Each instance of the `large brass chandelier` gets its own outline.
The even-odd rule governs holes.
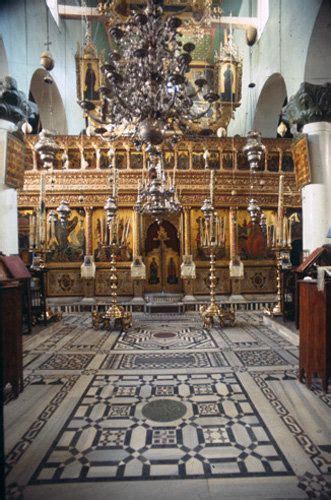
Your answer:
[[[186,75],[190,72],[191,54],[196,46],[190,42],[183,44],[178,29],[183,22],[177,17],[167,17],[163,15],[163,9],[152,0],[148,0],[146,8],[135,12],[124,22],[111,25],[109,30],[114,49],[110,54],[108,62],[102,65],[101,69],[104,76],[104,85],[100,88],[101,104],[86,100],[78,102],[95,126],[94,132],[112,141],[122,136],[130,138],[137,149],[145,148],[148,155],[148,176],[139,187],[137,201],[135,208],[140,214],[149,214],[160,222],[165,214],[178,214],[181,210],[175,186],[165,174],[160,144],[167,143],[171,148],[180,140],[181,136],[191,134],[190,125],[209,112],[213,104],[219,99],[219,95],[208,88],[207,81],[203,78],[196,79],[193,88]],[[194,107],[196,99],[205,103],[205,107],[197,112]]]
[[[148,154],[150,158],[148,168],[148,178],[138,185],[138,195],[135,207],[134,207],[137,212],[143,215],[148,214],[155,218],[156,221],[160,223],[165,214],[178,214],[181,212],[182,208],[178,198],[174,180],[167,177],[164,170],[163,159],[162,155],[155,149]]]
[[[110,139],[125,137],[131,138],[138,150],[143,146],[149,147],[159,145],[165,141],[174,146],[182,134],[188,135],[190,131],[190,124],[205,115],[211,110],[213,103],[219,99],[219,95],[208,88],[207,81],[203,78],[196,79],[193,87],[189,83],[187,76],[192,58],[190,54],[196,46],[190,42],[184,44],[180,41],[182,34],[177,30],[183,22],[177,17],[163,17],[163,9],[152,0],[148,0],[147,7],[143,10],[132,14],[127,21],[111,26],[109,31],[115,49],[111,51],[108,62],[102,65],[101,69],[104,76],[104,85],[100,88],[101,100],[100,105],[88,100],[78,101],[93,124],[97,124],[94,132]],[[194,111],[194,99],[206,102],[205,108],[199,112]]]

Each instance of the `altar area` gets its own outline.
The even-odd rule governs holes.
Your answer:
[[[252,176],[248,162],[242,150],[246,140],[238,138],[210,138],[182,142],[172,151],[164,150],[165,170],[176,183],[178,195],[183,208],[181,214],[166,216],[159,225],[151,216],[140,216],[134,209],[139,182],[147,175],[147,154],[143,151],[137,152],[128,140],[115,142],[109,154],[109,144],[97,137],[55,136],[58,147],[53,171],[44,171],[38,154],[34,148],[39,136],[26,136],[24,188],[19,192],[19,230],[20,254],[27,258],[31,242],[32,215],[36,210],[40,201],[40,183],[43,176],[46,217],[65,199],[70,205],[71,215],[64,232],[60,225],[53,230],[47,225],[46,286],[50,304],[75,304],[84,299],[94,299],[94,303],[106,302],[109,294],[110,260],[109,236],[103,207],[111,189],[109,159],[118,172],[118,194],[117,232],[122,246],[116,255],[118,278],[118,295],[122,301],[133,306],[142,305],[154,294],[177,294],[181,302],[201,303],[209,292],[209,256],[203,245],[201,230],[203,215],[200,208],[209,191],[209,178],[205,167],[204,152],[209,151],[209,163],[215,171],[215,207],[223,222],[223,242],[215,256],[217,294],[227,301],[234,296],[240,296],[239,302],[260,302],[253,297],[266,297],[262,301],[269,302],[276,291],[276,261],[260,226],[251,223],[246,206],[253,192],[257,198],[269,225],[274,224],[278,201],[278,186],[280,174],[284,175],[284,202],[288,216],[294,213],[299,214],[291,228],[290,242],[301,239],[300,195],[296,186],[290,139],[262,139],[267,150],[258,169]],[[87,280],[81,277],[81,267],[84,255],[92,256],[96,267],[95,278]],[[182,278],[181,267],[185,256],[189,256],[197,269],[193,279]],[[132,274],[133,256],[138,256],[145,265],[146,279],[135,279]],[[240,258],[245,271],[240,278],[230,277],[229,262]]]

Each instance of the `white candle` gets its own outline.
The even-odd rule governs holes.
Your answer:
[[[103,243],[105,238],[105,221],[103,217],[101,217],[100,222],[100,242]]]
[[[40,249],[39,248],[40,244],[40,212],[38,211],[36,215],[36,231],[35,244],[36,248]]]
[[[33,222],[32,224],[33,219],[33,215],[31,214],[29,214],[29,248],[32,248],[33,246]]]
[[[276,226],[274,223],[272,226],[272,246],[275,247],[276,245]]]
[[[292,220],[293,219],[289,218],[288,223],[288,246],[291,246],[292,242]]]

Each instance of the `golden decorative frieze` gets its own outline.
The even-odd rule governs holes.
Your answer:
[[[69,149],[79,149],[82,147],[85,149],[92,149],[99,148],[107,151],[111,147],[115,149],[134,149],[133,142],[125,138],[118,139],[111,142],[107,141],[99,136],[76,136],[72,135],[64,136],[58,135],[53,137],[60,148],[64,150]],[[190,149],[199,146],[202,150],[214,147],[222,149],[220,150],[232,149],[236,151],[241,151],[246,142],[246,138],[237,136],[235,137],[224,137],[220,138],[214,137],[207,137],[192,139],[184,138],[174,146],[174,150],[183,149],[184,146]],[[262,138],[263,143],[268,150],[275,150],[279,149],[283,151],[286,150],[290,151],[293,140],[285,138]],[[39,135],[27,135],[23,137],[27,146],[32,149],[39,139]]]
[[[107,193],[110,189],[110,176],[109,171],[99,171],[101,172],[89,171],[84,172],[76,171],[57,171],[45,174],[46,191],[51,191],[56,192],[57,189],[68,192],[73,191],[77,192],[81,190],[89,192],[104,190]],[[229,189],[235,189],[249,191],[251,185],[254,192],[273,192],[277,193],[279,175],[274,173],[259,172],[255,173],[253,179],[249,172],[236,172],[235,176],[232,172],[217,171],[216,174],[217,181],[216,192],[226,191]],[[176,182],[179,188],[187,190],[192,190],[208,189],[208,185],[205,171],[197,171],[188,173],[183,171],[176,171]],[[136,191],[138,182],[141,177],[141,171],[129,172],[121,170],[119,178],[119,191]],[[26,171],[25,176],[23,190],[28,191],[38,190],[40,183],[40,173],[37,171]],[[285,191],[293,192],[297,191],[295,180],[295,175],[292,173],[285,173]]]
[[[82,207],[86,206],[103,207],[110,190],[109,171],[97,171],[59,171],[45,174],[46,188],[46,202],[48,207],[57,206],[63,197],[73,206]],[[217,183],[215,190],[215,201],[217,206],[230,206],[234,204],[241,206],[246,206],[248,197],[251,191],[258,197],[261,206],[272,207],[277,206],[278,186],[279,173],[257,172],[252,179],[250,172],[230,172],[218,171],[216,175]],[[177,171],[176,180],[182,204],[190,206],[200,206],[208,191],[205,171],[197,171],[191,172]],[[118,205],[132,207],[136,200],[138,182],[141,178],[141,171],[121,171],[119,181],[119,190],[121,194]],[[19,207],[35,207],[39,196],[40,176],[40,171],[26,171],[23,188],[19,193]],[[285,189],[286,205],[290,207],[299,207],[301,203],[300,192],[297,190],[294,173],[285,173]]]
[[[294,165],[295,165],[296,183],[298,189],[302,188],[311,182],[311,172],[309,151],[309,147],[307,135],[303,135],[293,144],[292,149]]]
[[[64,197],[64,193],[59,193],[46,196],[46,204],[47,208],[56,208],[64,198],[68,201],[71,207],[82,207],[86,204],[93,204],[95,208],[103,207],[106,201],[108,193],[104,193],[84,194],[83,204],[81,198],[81,194],[67,192]],[[239,207],[247,208],[247,194],[244,193],[239,195],[234,196],[230,194],[217,194],[215,197],[215,207],[229,207],[235,204]],[[21,192],[18,197],[18,204],[19,208],[32,208],[38,205],[38,201],[40,196],[38,192]],[[200,207],[205,197],[205,191],[199,193],[181,194],[181,202],[194,207]],[[275,208],[277,205],[277,194],[264,194],[259,196],[259,203],[264,208]],[[121,193],[119,203],[119,207],[133,207],[136,201],[136,193]],[[301,206],[301,199],[300,194],[291,195],[285,196],[287,208],[296,208]]]
[[[132,142],[126,139],[117,140],[110,143],[97,136],[56,136],[55,139],[59,147],[59,151],[55,163],[55,171],[73,170],[77,173],[81,172],[106,171],[109,164],[109,150],[114,151],[114,158],[116,166],[121,170],[130,171],[146,169],[146,154],[145,150],[137,152]],[[204,170],[203,152],[208,149],[214,157],[215,168],[226,171],[239,171],[244,170],[249,171],[249,166],[246,158],[242,151],[245,142],[245,138],[223,138],[208,137],[194,140],[182,139],[171,151],[164,147],[165,169],[175,168],[179,171],[186,170]],[[266,171],[275,172],[279,171],[288,172],[293,171],[293,165],[291,148],[293,141],[289,139],[262,139],[267,151],[264,160],[261,164],[261,169]],[[39,137],[30,135],[25,138],[27,148],[25,164],[27,170],[40,170],[42,166],[40,160],[34,153],[34,146]]]

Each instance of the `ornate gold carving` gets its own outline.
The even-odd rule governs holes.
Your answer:
[[[15,188],[22,188],[23,184],[24,176],[24,168],[25,146],[24,142],[23,142],[16,137],[8,133],[7,140],[7,155],[6,162],[5,183],[8,187]]]
[[[95,295],[100,296],[109,296],[111,283],[110,282],[110,277],[111,273],[110,269],[97,269],[96,276],[95,291]],[[133,287],[130,275],[130,269],[124,269],[118,268],[118,286],[117,291],[118,295],[133,295]]]
[[[307,135],[304,135],[298,139],[292,146],[293,159],[295,167],[296,181],[297,189],[300,189],[311,182],[311,173],[309,151],[309,147],[308,142]]]
[[[80,276],[80,270],[70,269],[57,270],[49,270],[47,274],[47,294],[50,296],[57,296],[61,297],[68,296],[77,296],[81,295],[82,286],[82,282]]]
[[[98,207],[103,207],[109,192],[109,173],[105,170],[96,170],[74,171],[57,171],[51,174],[46,174],[46,205],[51,208],[58,205],[64,195],[73,207],[93,206]],[[249,172],[226,172],[222,171],[218,184],[215,189],[215,206],[246,206],[251,181]],[[176,171],[176,182],[181,194],[181,201],[184,205],[195,206],[200,206],[207,193],[205,171],[191,171],[189,175],[184,171]],[[277,173],[269,172],[257,172],[254,177],[254,193],[258,196],[260,205],[264,207],[273,207],[277,206],[278,182],[279,177]],[[122,171],[120,178],[119,189],[121,193],[118,204],[122,207],[130,207],[135,203],[138,181],[141,177],[141,171]],[[25,172],[23,189],[19,194],[19,207],[34,207],[39,196],[40,172],[32,170]],[[296,187],[294,173],[285,173],[285,190],[286,206],[295,208],[301,205],[300,195]],[[237,191],[235,195],[230,194],[233,190]]]

